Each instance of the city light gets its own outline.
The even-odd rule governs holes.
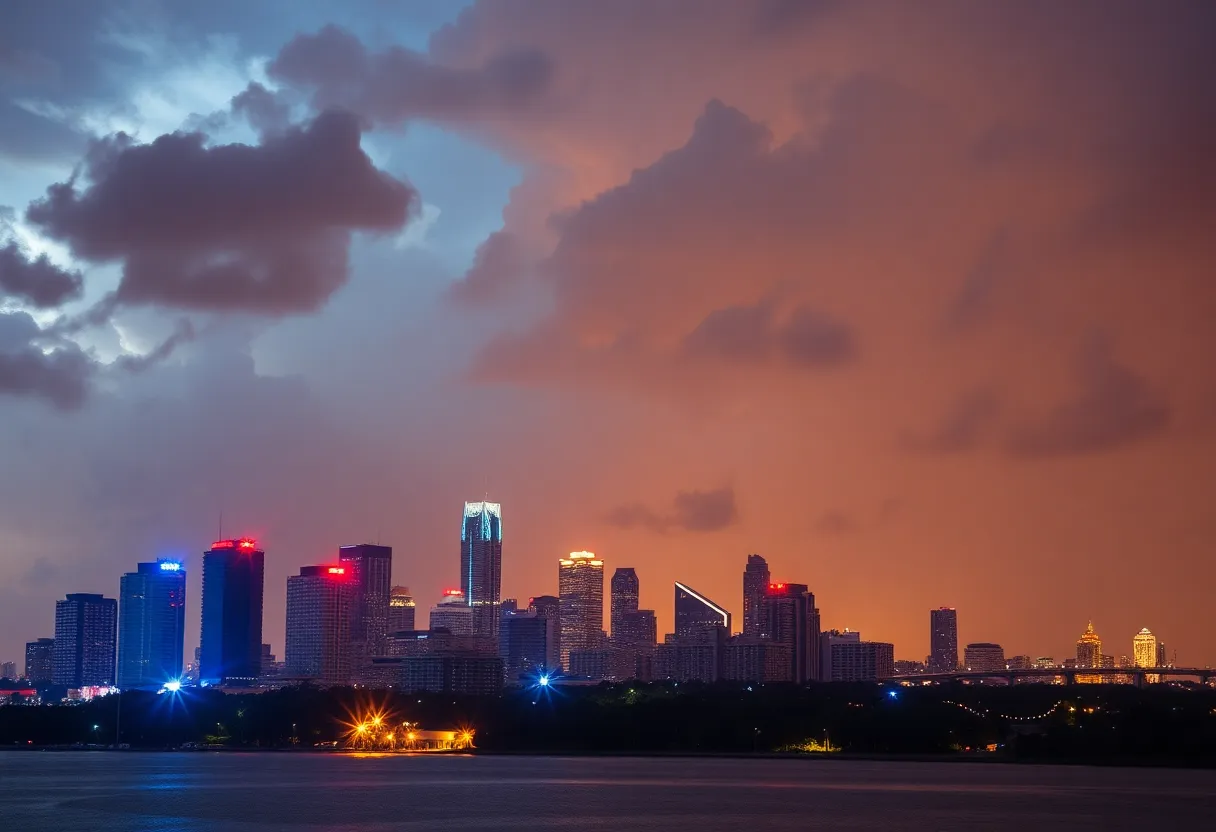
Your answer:
[[[172,693],[176,693],[181,690],[182,684],[180,680],[170,680],[165,683],[163,687],[165,691]]]
[[[177,572],[182,570],[182,564],[178,562],[166,561],[160,561],[159,566],[160,570],[164,571]]]
[[[544,687],[548,687],[550,680],[548,675],[541,675],[538,680],[539,686]]]
[[[327,569],[328,574],[335,575],[341,575],[345,574],[345,567],[340,567],[332,566]]]

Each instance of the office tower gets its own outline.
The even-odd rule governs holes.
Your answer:
[[[635,570],[631,568],[617,568],[611,580],[611,593],[610,608],[611,634],[614,639],[618,638],[621,634],[622,623],[625,615],[638,610],[639,598],[639,582]]]
[[[1100,638],[1095,632],[1091,621],[1087,624],[1087,629],[1077,641],[1075,668],[1102,668],[1102,644]],[[1101,676],[1097,674],[1078,674],[1075,680],[1079,683],[1098,683],[1102,681]]]
[[[569,660],[570,664],[569,675],[594,681],[620,682],[636,677],[637,658],[634,651],[608,646],[602,646],[598,648],[571,650]]]
[[[549,646],[549,653],[546,658],[546,667],[553,669],[560,669],[561,665],[560,641],[561,635],[560,613],[561,605],[560,599],[556,596],[543,595],[534,597],[529,602],[528,612],[533,613],[552,621],[554,636]]]
[[[895,676],[894,647],[889,643],[862,641],[859,632],[829,630],[820,635],[820,656],[821,680],[833,682],[871,682],[884,680]]]
[[[1157,639],[1148,628],[1144,628],[1133,638],[1133,648],[1134,666],[1142,668],[1159,666],[1158,646]],[[1149,683],[1156,683],[1160,681],[1159,674],[1145,674],[1145,681]]]
[[[517,612],[503,616],[500,637],[500,654],[503,661],[507,682],[514,683],[522,676],[529,676],[556,668],[549,660],[556,657],[557,621],[535,612]]]
[[[1053,657],[1047,657],[1037,657],[1034,661],[1034,667],[1037,669],[1048,669],[1056,667],[1056,663]]]
[[[217,540],[203,555],[202,608],[200,642],[200,684],[216,685],[230,679],[234,682],[254,680],[260,675],[263,613],[264,569],[265,555],[252,538]]]
[[[767,639],[750,636],[738,636],[729,640],[724,651],[722,678],[737,681],[760,682],[776,682],[790,680],[793,657],[792,651],[788,646],[776,644]]]
[[[114,684],[118,602],[98,594],[77,593],[67,595],[65,600],[56,602],[56,611],[52,677],[53,683],[75,689],[94,686],[110,686]]]
[[[694,629],[683,638],[670,634],[662,645],[655,646],[652,671],[655,679],[668,679],[680,682],[693,681],[708,683],[714,682],[721,678],[724,666],[727,640],[726,629],[720,625],[705,625]]]
[[[931,635],[929,663],[929,672],[948,672],[956,670],[958,666],[958,638],[957,613],[954,608],[942,607],[931,611]]]
[[[1165,667],[1172,666],[1172,663],[1168,660],[1168,656],[1165,643],[1159,641],[1157,645],[1157,667]]]
[[[674,582],[674,604],[675,634],[677,638],[686,638],[707,627],[721,626],[729,637],[731,629],[731,616],[728,611],[686,585],[679,582]]]
[[[4,679],[17,680],[17,666],[15,662],[7,661],[0,663],[0,679]]]
[[[1030,669],[1034,666],[1031,657],[1027,655],[1018,655],[1007,658],[1006,667],[1011,670]]]
[[[461,586],[466,602],[473,610],[473,634],[497,641],[500,624],[500,608],[502,541],[501,504],[486,502],[465,502],[461,536]]]
[[[743,635],[757,637],[763,635],[763,619],[761,613],[761,607],[764,596],[771,581],[771,576],[766,560],[758,554],[750,554],[743,576]]]
[[[39,638],[35,641],[27,643],[25,651],[25,675],[31,684],[41,684],[50,683],[53,677],[54,647],[54,638]]]
[[[352,604],[350,630],[352,645],[351,662],[360,663],[366,658],[385,655],[390,602],[392,547],[372,544],[359,544],[339,547],[339,564],[354,569],[355,595]]]
[[[388,632],[392,633],[416,630],[416,604],[407,587],[396,586],[390,590]]]
[[[786,680],[802,684],[819,679],[819,651],[820,618],[814,596],[804,584],[770,583],[761,604],[764,634],[775,643],[785,645],[790,649],[792,657],[789,675]]]
[[[182,677],[185,619],[186,573],[179,561],[159,560],[155,562],[137,564],[137,570],[123,575],[120,580],[118,660],[117,683],[120,688],[154,687],[158,689],[167,682],[180,681]]]
[[[603,561],[596,559],[593,553],[585,552],[571,552],[570,557],[559,560],[560,635],[560,652],[562,669],[569,669],[569,651],[589,649],[600,646],[603,633]]]
[[[438,604],[431,608],[429,620],[429,630],[446,629],[453,635],[460,636],[474,636],[474,621],[475,611],[467,604],[462,590],[450,589],[444,591],[443,597]]]
[[[615,646],[630,648],[647,648],[655,646],[657,638],[657,626],[654,610],[636,610],[624,614],[618,624],[614,626],[613,641]]]
[[[285,643],[285,674],[291,677],[313,679],[323,683],[341,685],[349,683],[352,670],[352,654],[366,643],[352,640],[351,627],[357,616],[353,612],[364,596],[364,588],[357,564],[340,560],[337,564],[300,567],[299,575],[288,577]]]
[[[982,672],[1005,671],[1006,664],[1002,645],[992,643],[973,643],[966,645],[964,652],[964,665],[967,670]]]

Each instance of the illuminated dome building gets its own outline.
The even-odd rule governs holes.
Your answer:
[[[1086,630],[1077,641],[1076,662],[1076,668],[1100,668],[1102,663],[1102,641],[1095,631],[1091,620],[1088,625]],[[1097,683],[1101,681],[1101,677],[1097,675],[1077,675],[1077,683]]]
[[[1158,641],[1148,628],[1144,628],[1133,638],[1133,654],[1134,666],[1141,668],[1156,667],[1158,660]],[[1152,683],[1159,681],[1159,677],[1154,674],[1147,674],[1145,681]]]

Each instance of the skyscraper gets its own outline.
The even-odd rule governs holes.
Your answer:
[[[251,538],[218,540],[203,555],[202,617],[200,645],[200,684],[219,684],[226,680],[245,681],[256,679],[260,675],[263,611],[264,571],[265,554]]]
[[[761,604],[771,579],[770,573],[766,560],[758,554],[750,554],[748,559],[743,578],[743,635],[757,637],[763,635],[763,621],[761,613]]]
[[[500,625],[502,530],[501,504],[487,502],[465,502],[461,536],[461,585],[466,601],[473,610],[473,634],[497,641]]]
[[[611,616],[611,634],[615,639],[621,635],[622,624],[626,614],[637,611],[639,602],[639,581],[634,568],[617,568],[611,580],[611,598],[610,602]]]
[[[1133,656],[1134,666],[1142,668],[1159,666],[1158,661],[1158,641],[1148,628],[1144,628],[1133,638]],[[1159,676],[1155,674],[1146,674],[1145,682],[1154,683],[1159,682]]]
[[[159,560],[155,562],[137,564],[137,571],[125,574],[120,578],[118,665],[118,686],[123,689],[142,686],[159,687],[170,681],[180,681],[183,669],[183,651],[185,618],[186,573],[179,561]]]
[[[614,629],[613,641],[616,646],[631,648],[647,648],[655,646],[657,638],[657,626],[654,610],[636,610],[623,615],[618,627]]]
[[[731,626],[731,613],[685,584],[674,582],[674,602],[675,636],[682,639],[691,637],[709,626],[719,626],[723,628],[726,635],[730,636]]]
[[[535,612],[514,612],[503,617],[500,654],[503,660],[507,683],[514,683],[523,675],[555,669],[549,659],[556,656],[557,621]]]
[[[408,631],[416,630],[416,603],[408,587],[394,586],[390,591],[388,633]]]
[[[599,646],[603,635],[603,561],[596,559],[594,553],[584,552],[571,552],[569,558],[559,559],[560,633],[560,651],[562,668],[569,670],[569,651],[589,649]]]
[[[942,607],[931,611],[931,633],[930,654],[928,663],[930,672],[952,672],[958,668],[958,638],[957,613],[954,608]]]
[[[894,676],[894,646],[890,643],[862,641],[859,632],[829,630],[820,635],[820,680],[832,682],[868,682],[881,681]]]
[[[114,684],[116,655],[117,601],[98,594],[77,593],[67,595],[65,600],[56,602],[54,653],[52,679],[54,683],[75,689],[90,686],[109,686]]]
[[[765,636],[775,643],[789,648],[791,652],[791,664],[789,680],[801,684],[819,679],[820,633],[820,615],[813,595],[806,585],[777,582],[770,584],[761,603],[763,621],[762,625]]]
[[[1003,646],[993,643],[974,643],[966,645],[964,652],[964,665],[967,670],[983,672],[1002,671],[1006,669],[1006,665]]]
[[[528,611],[553,622],[553,637],[548,646],[548,654],[546,658],[546,667],[552,669],[559,669],[561,665],[560,638],[561,630],[561,601],[557,596],[547,595],[532,597],[529,602]]]
[[[35,641],[27,643],[25,653],[25,675],[31,684],[50,683],[53,677],[54,647],[54,638],[39,638]]]
[[[450,589],[445,591],[442,599],[430,610],[428,627],[432,630],[447,629],[452,635],[461,636],[469,636],[474,635],[474,613],[460,590]]]
[[[360,544],[339,547],[339,563],[352,568],[356,588],[351,611],[350,636],[352,643],[352,662],[361,663],[365,658],[385,655],[390,602],[392,547],[372,544]]]
[[[352,669],[352,652],[363,644],[352,641],[350,629],[356,617],[353,612],[364,593],[358,568],[354,563],[340,561],[336,564],[301,567],[299,575],[287,577],[287,590],[285,657],[285,672],[288,676],[311,678],[323,683],[342,685],[350,682]]]
[[[1102,645],[1100,637],[1095,633],[1092,621],[1087,624],[1087,629],[1077,641],[1076,656],[1076,668],[1102,668]],[[1077,681],[1081,683],[1101,683],[1101,676],[1096,674],[1088,675],[1077,675]]]

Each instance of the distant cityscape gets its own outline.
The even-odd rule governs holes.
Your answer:
[[[609,582],[609,629],[604,628],[605,562],[589,551],[558,558],[557,595],[539,594],[525,602],[501,597],[503,537],[501,504],[481,501],[464,504],[460,543],[460,588],[447,590],[430,610],[427,629],[416,628],[417,605],[408,588],[393,584],[392,547],[375,544],[341,546],[333,562],[304,566],[286,581],[285,659],[280,663],[262,639],[265,553],[252,538],[217,540],[203,553],[200,644],[191,663],[183,661],[187,574],[181,562],[163,559],[141,564],[119,579],[119,598],[75,592],[56,602],[54,635],[27,643],[23,675],[12,661],[0,663],[0,702],[86,700],[120,689],[174,690],[193,685],[252,691],[298,684],[493,695],[510,685],[586,684],[626,680],[690,682],[880,682],[896,677],[910,684],[960,677],[976,682],[1154,683],[1175,665],[1164,644],[1147,627],[1129,639],[1129,654],[1107,653],[1091,622],[1078,640],[1075,657],[1007,656],[999,643],[965,644],[960,663],[956,609],[930,609],[930,652],[924,661],[896,660],[893,643],[863,640],[859,631],[822,629],[820,611],[807,584],[774,580],[766,559],[750,554],[742,572],[742,624],[737,631],[730,611],[682,581],[673,584],[674,632],[658,639],[655,610],[639,609],[640,580],[635,567],[616,568]],[[1211,674],[1194,673],[1205,684]]]

